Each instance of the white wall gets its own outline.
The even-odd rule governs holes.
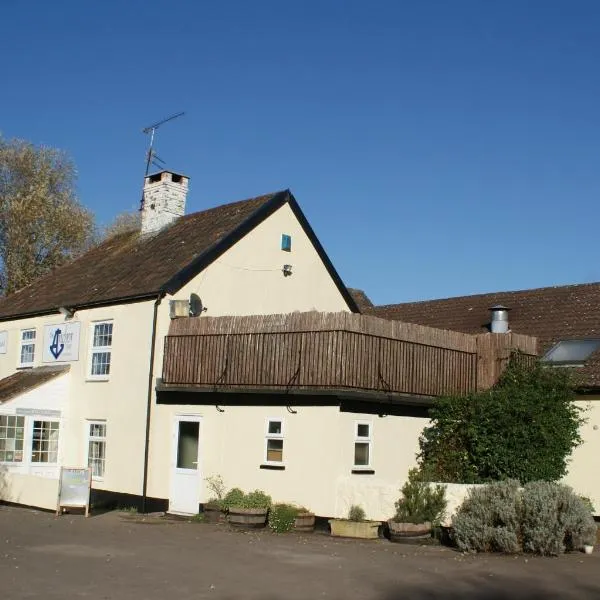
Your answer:
[[[272,495],[274,501],[286,501],[305,506],[319,515],[345,517],[351,504],[361,504],[371,519],[387,519],[393,515],[395,502],[408,471],[415,463],[418,436],[425,421],[419,418],[340,413],[338,406],[296,407],[297,414],[290,414],[285,407],[223,407],[220,413],[214,406],[176,407],[159,405],[155,410],[160,416],[155,418],[157,434],[154,439],[154,459],[149,494],[156,497],[169,497],[171,461],[172,421],[177,413],[202,416],[200,465],[202,478],[218,474],[223,477],[228,488],[239,487],[247,491],[262,489]],[[284,471],[259,469],[265,458],[265,430],[267,418],[281,418],[284,422]],[[354,426],[358,420],[372,423],[372,467],[376,474],[352,474],[354,453]],[[198,502],[208,501],[208,492],[201,481],[198,491]]]
[[[104,479],[93,481],[93,487],[135,494],[141,494],[150,345],[153,310],[153,301],[77,311],[71,322],[81,322],[79,359],[69,363],[70,370],[67,376],[63,376],[14,399],[12,405],[25,406],[33,395],[39,408],[53,408],[59,400],[64,414],[60,434],[60,464],[72,467],[87,466],[87,420],[107,420],[107,467]],[[37,332],[35,359],[35,366],[41,366],[44,325],[64,323],[64,316],[58,314],[0,323],[0,330],[8,330],[8,352],[0,357],[0,378],[16,372],[19,350],[20,330],[35,327]],[[90,346],[94,323],[103,320],[113,320],[113,340],[110,377],[104,381],[90,380]],[[70,384],[56,393],[48,393],[48,386],[57,385],[67,377]],[[22,494],[28,494],[25,480]]]
[[[575,449],[568,465],[568,472],[563,481],[570,486],[579,494],[589,497],[594,506],[596,515],[600,515],[600,479],[598,466],[600,458],[600,397],[590,397],[590,399],[577,401],[576,405],[585,410],[584,415],[588,422],[581,427],[581,433],[583,440],[582,445]]]

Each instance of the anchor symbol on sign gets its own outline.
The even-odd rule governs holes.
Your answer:
[[[53,341],[49,348],[51,352],[55,359],[58,359],[64,349],[64,343],[59,343],[61,331],[60,329],[56,329],[54,334]]]

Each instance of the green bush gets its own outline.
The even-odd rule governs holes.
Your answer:
[[[561,484],[540,481],[525,484],[522,494],[522,534],[524,551],[538,554],[555,556],[564,552],[581,549],[585,544],[595,544],[597,527],[588,504],[569,487]]]
[[[357,522],[366,521],[366,514],[363,508],[359,505],[352,505],[349,510],[348,515],[348,520]]]
[[[243,507],[246,508],[269,508],[272,503],[271,497],[260,490],[256,490],[249,493],[245,496]]]
[[[225,496],[222,501],[223,508],[228,509],[234,506],[241,506],[244,501],[245,497],[244,493],[241,489],[237,488],[232,488]]]
[[[514,479],[524,483],[537,480],[556,481],[566,474],[567,460],[573,449],[581,443],[579,428],[585,420],[575,402],[568,370],[545,367],[538,362],[529,366],[515,354],[497,385],[490,390],[463,396],[439,398],[430,412],[431,424],[421,434],[419,459],[422,468],[430,474],[433,481],[468,483],[481,483]]]
[[[454,540],[461,551],[494,551],[510,553],[524,552],[555,556],[564,552],[581,549],[584,544],[594,544],[597,528],[588,505],[567,486],[556,483],[541,481],[527,483],[521,490],[517,481],[506,481],[483,486],[472,491],[457,512],[453,520]]]
[[[447,503],[445,496],[445,486],[441,485],[432,486],[423,480],[422,476],[418,469],[411,469],[408,474],[408,479],[401,489],[402,497],[395,503],[396,511],[394,521],[409,523],[422,523],[429,522],[437,526],[444,516]]]
[[[270,509],[268,519],[268,525],[275,533],[283,533],[288,532],[293,528],[296,517],[299,512],[297,508],[289,504],[281,503],[273,505]]]
[[[492,551],[510,553],[515,553],[521,551],[520,536],[520,502],[519,483],[515,481],[499,482],[473,489],[458,510],[453,519],[454,540],[461,551],[480,552]]]

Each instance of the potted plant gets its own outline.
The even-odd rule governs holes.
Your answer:
[[[374,539],[378,538],[378,534],[380,522],[367,520],[364,509],[359,505],[352,505],[349,510],[348,519],[330,519],[329,522],[332,536],[341,537],[348,537],[364,539]]]
[[[224,482],[220,475],[215,475],[205,478],[207,488],[212,492],[212,496],[209,498],[208,502],[203,505],[203,512],[205,516],[205,521],[211,523],[225,522],[226,518],[226,511],[224,506],[225,490],[226,490]]]
[[[225,495],[223,503],[228,512],[228,519],[229,523],[235,526],[246,528],[259,528],[265,526],[269,508],[272,503],[271,497],[259,490],[256,490],[247,494],[238,488],[234,488]]]
[[[271,530],[277,533],[285,533],[291,531],[294,526],[298,513],[298,508],[290,504],[284,503],[278,503],[271,506],[268,515],[268,524]]]
[[[402,497],[395,503],[396,513],[394,517],[388,521],[390,539],[394,542],[400,542],[431,537],[432,527],[440,523],[444,515],[447,503],[445,495],[445,486],[439,485],[433,486],[429,483],[424,481],[418,469],[410,469],[408,479],[401,489]]]
[[[315,525],[315,514],[311,512],[304,507],[297,508],[297,514],[295,518],[294,527],[296,531],[308,533],[314,531]]]

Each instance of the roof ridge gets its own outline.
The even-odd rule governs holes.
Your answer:
[[[544,286],[536,288],[532,288],[513,290],[497,291],[446,297],[395,303],[387,304],[375,305],[375,308],[384,308],[397,306],[414,305],[437,302],[443,302],[453,300],[460,300],[472,298],[474,299],[489,296],[512,294],[521,294],[535,292],[541,292],[550,290],[599,286],[600,282],[589,282],[585,283],[569,284],[564,285]]]
[[[238,204],[242,204],[252,202],[261,199],[273,198],[279,194],[289,192],[289,189],[284,189],[259,195],[231,202],[225,202],[205,209],[182,215],[178,220],[185,220],[203,213],[205,213],[228,206],[229,207]]]

